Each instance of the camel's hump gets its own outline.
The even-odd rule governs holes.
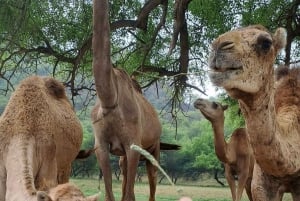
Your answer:
[[[64,98],[66,96],[65,92],[65,88],[62,83],[58,81],[53,78],[49,77],[45,77],[44,79],[45,81],[45,85],[49,91],[51,95],[52,95],[58,98]]]
[[[59,98],[64,98],[66,97],[65,88],[63,84],[57,80],[52,77],[44,76],[37,76],[36,75],[28,77],[21,82],[19,86],[21,88],[28,88],[25,86],[35,86],[42,89],[43,88],[45,87],[50,95],[56,98],[61,99]]]

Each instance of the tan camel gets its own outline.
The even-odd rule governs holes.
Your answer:
[[[64,183],[68,181],[71,169],[71,163],[75,158],[80,148],[82,140],[82,130],[81,125],[65,93],[64,87],[61,83],[50,77],[45,77],[31,76],[21,82],[11,97],[0,119],[0,201],[17,201],[22,200],[31,201],[36,200],[36,190],[45,190],[58,184],[56,183]]]
[[[112,190],[112,176],[109,158],[109,153],[120,156],[124,156],[123,165],[123,170],[122,201],[135,201],[134,189],[134,185],[140,154],[130,149],[131,144],[136,144],[150,152],[157,160],[159,160],[161,127],[156,111],[137,89],[128,74],[124,71],[113,67],[110,57],[110,39],[109,14],[109,7],[108,0],[93,0],[93,69],[98,100],[91,114],[95,137],[95,147],[100,147],[95,151],[100,166],[102,170],[105,184],[105,197],[106,201],[115,201]],[[152,165],[149,161],[146,161],[147,171],[150,189],[149,201],[154,201],[156,188],[157,174],[157,168]]]
[[[252,184],[252,196],[254,201],[276,201],[281,200],[284,192],[290,191],[294,201],[300,200],[300,128],[299,120],[300,118],[300,104],[299,106],[300,95],[299,74],[294,75],[294,80],[290,79],[284,86],[280,80],[275,86],[274,66],[273,66],[275,59],[280,50],[285,46],[286,40],[286,31],[282,28],[278,28],[274,34],[269,33],[264,27],[258,25],[238,29],[220,35],[212,44],[212,51],[210,55],[209,66],[210,69],[209,76],[212,82],[216,85],[224,88],[231,97],[238,100],[241,109],[246,121],[246,127],[249,137],[250,143],[253,149],[256,162],[254,169]]]
[[[37,201],[96,201],[98,200],[98,196],[97,194],[92,196],[86,197],[85,198],[83,194],[75,185],[68,183],[64,183],[66,184],[61,184],[49,190],[48,194],[42,191],[39,191],[37,194]]]
[[[224,112],[228,106],[215,102],[211,102],[208,100],[198,98],[194,103],[194,107],[200,110],[206,119],[210,121],[214,132],[214,141],[215,151],[218,158],[224,164],[225,170],[225,175],[231,191],[233,201],[240,201],[242,196],[243,191],[244,187],[250,201],[252,201],[251,190],[251,183],[254,164],[254,158],[252,149],[247,137],[247,134],[245,128],[239,128],[234,131],[231,136],[228,142],[225,141],[224,134]],[[236,188],[235,177],[237,177],[238,183]]]

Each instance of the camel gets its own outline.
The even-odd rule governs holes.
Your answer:
[[[71,169],[71,163],[76,157],[79,151],[82,140],[82,127],[66,95],[64,87],[60,82],[50,77],[31,76],[23,80],[12,95],[0,119],[0,201],[12,201],[21,200],[32,201],[37,199],[36,194],[37,190],[46,190],[60,183],[68,182]]]
[[[51,189],[50,190],[48,194],[42,191],[38,191],[37,194],[37,201],[83,201],[97,201],[98,199],[98,194],[92,196],[84,197],[83,193],[74,185],[70,183],[64,183],[66,184],[61,184]]]
[[[242,196],[243,190],[245,188],[248,197],[250,201],[252,201],[251,190],[251,183],[254,164],[254,159],[253,152],[251,146],[247,137],[246,128],[237,128],[232,134],[228,142],[225,141],[224,134],[224,112],[228,107],[227,105],[223,105],[217,102],[210,102],[209,100],[198,98],[194,103],[194,107],[200,110],[200,111],[206,119],[210,121],[214,132],[214,145],[216,154],[219,160],[224,163],[225,171],[225,176],[230,188],[233,201],[240,201]],[[237,177],[238,183],[237,188],[235,182],[235,177]]]
[[[224,88],[231,97],[238,100],[240,107],[245,119],[249,140],[253,150],[256,163],[255,162],[251,189],[253,200],[258,201],[277,201],[282,199],[284,192],[290,192],[294,201],[300,200],[300,130],[299,122],[300,114],[300,93],[299,76],[298,72],[292,76],[281,76],[280,80],[275,82],[274,62],[278,53],[286,45],[286,30],[282,28],[278,28],[273,35],[264,27],[260,25],[254,25],[233,30],[220,35],[212,44],[212,48],[209,60],[209,75],[210,79],[214,85]]]
[[[123,181],[122,188],[122,201],[135,201],[134,188],[135,178],[140,157],[139,153],[129,148],[133,144],[137,145],[145,149],[153,155],[155,159],[159,160],[161,127],[157,113],[151,104],[147,101],[136,87],[134,82],[127,73],[123,70],[113,67],[110,56],[110,37],[109,14],[109,5],[108,0],[93,0],[93,70],[97,95],[97,101],[92,111],[91,116],[95,138],[96,156],[103,173],[105,188],[105,201],[111,201],[115,200],[112,190],[112,175],[109,158],[110,153],[123,157],[122,162]],[[157,168],[152,165],[150,161],[146,161],[146,165],[150,189],[149,201],[154,201],[156,188],[157,176]]]

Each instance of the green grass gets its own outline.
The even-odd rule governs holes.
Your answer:
[[[182,196],[187,196],[191,197],[195,201],[231,201],[231,196],[230,191],[228,187],[207,186],[183,185],[177,185],[174,187],[170,185],[158,184],[156,194],[156,201],[176,201]],[[95,179],[71,179],[71,182],[75,184],[83,191],[85,195],[92,195],[100,192],[100,196],[100,200],[104,200],[104,187],[103,180],[100,181],[100,191],[98,190],[99,185],[99,181]],[[149,189],[147,183],[143,182],[142,183],[136,182],[135,187],[135,195],[137,201],[148,201]],[[113,186],[113,190],[116,200],[120,200],[121,196],[121,181],[114,181]],[[286,194],[283,199],[283,201],[292,201],[290,194]],[[247,197],[244,191],[242,201],[248,201]],[[177,190],[181,189],[180,194]]]

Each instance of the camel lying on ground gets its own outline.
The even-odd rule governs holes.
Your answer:
[[[198,98],[194,103],[194,107],[200,110],[200,111],[206,119],[210,121],[214,132],[214,145],[216,154],[219,160],[224,163],[225,171],[225,175],[230,188],[233,201],[240,201],[242,196],[243,191],[244,187],[250,201],[252,201],[251,190],[251,183],[254,164],[254,159],[253,152],[251,146],[247,137],[246,128],[239,128],[234,131],[231,136],[228,142],[225,141],[224,134],[224,112],[228,107],[216,102],[211,102],[208,100]],[[238,183],[237,188],[235,182],[235,177],[237,177]]]
[[[135,201],[134,189],[134,185],[140,154],[129,147],[133,144],[137,145],[149,151],[159,162],[161,126],[158,116],[155,110],[151,105],[136,88],[129,75],[124,71],[113,67],[110,56],[110,36],[109,13],[109,5],[108,0],[93,0],[93,71],[98,99],[96,104],[93,109],[91,117],[92,117],[95,139],[96,155],[103,174],[105,186],[105,201],[115,201],[112,190],[112,173],[109,158],[109,153],[123,157],[122,173],[123,171],[122,201]],[[146,161],[147,171],[150,189],[149,201],[154,201],[156,188],[157,176],[157,168],[152,165],[149,161]]]
[[[80,147],[82,140],[82,127],[66,95],[64,87],[61,83],[52,78],[48,77],[31,76],[21,82],[12,95],[0,119],[0,201],[18,201],[22,200],[31,201],[36,201],[36,190],[46,190],[60,183],[68,182],[71,169],[71,162],[75,159]]]
[[[300,103],[300,74],[298,69],[280,76],[281,78],[275,83],[274,69],[273,65],[276,57],[279,52],[286,44],[286,31],[282,28],[278,28],[273,35],[262,26],[256,25],[230,31],[219,36],[212,44],[212,51],[210,55],[209,66],[209,76],[212,82],[216,85],[224,88],[231,97],[238,100],[242,112],[245,118],[246,123],[246,127],[254,154],[256,163],[255,162],[252,184],[252,196],[254,201],[278,201],[282,199],[283,193],[289,191],[292,196],[294,201],[300,201]]]
[[[51,189],[48,194],[42,191],[39,191],[37,194],[37,201],[96,201],[98,200],[98,196],[97,194],[92,196],[86,197],[85,198],[83,194],[75,185],[68,183],[64,183],[66,184],[61,184]]]

